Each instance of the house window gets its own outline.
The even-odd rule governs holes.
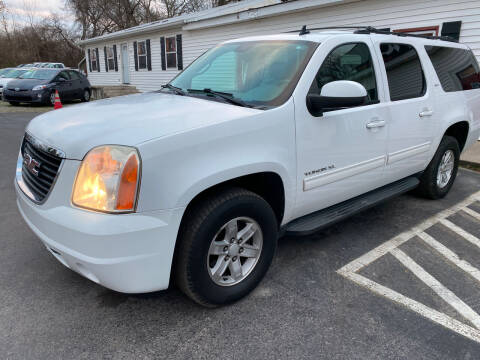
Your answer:
[[[98,69],[98,63],[97,54],[95,49],[94,48],[92,52],[91,50],[91,65],[92,71],[97,71]]]
[[[147,67],[147,56],[146,45],[146,41],[141,41],[137,43],[137,48],[138,64],[138,68],[141,69],[146,69]]]
[[[115,63],[113,47],[107,47],[106,50],[107,58],[108,70],[115,70]]]
[[[176,68],[177,66],[177,55],[176,42],[176,38],[174,37],[167,37],[166,40],[166,52],[167,68]]]

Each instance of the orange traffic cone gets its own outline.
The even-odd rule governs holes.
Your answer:
[[[63,106],[60,99],[59,94],[57,89],[55,92],[55,93],[54,110],[61,109]]]

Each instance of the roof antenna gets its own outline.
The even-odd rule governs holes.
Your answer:
[[[299,34],[300,36],[303,35],[309,34],[310,32],[311,31],[307,30],[307,26],[305,25],[303,25],[301,30]]]

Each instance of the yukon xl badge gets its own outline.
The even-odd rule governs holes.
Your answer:
[[[38,176],[40,164],[37,160],[33,159],[30,155],[26,153],[24,157],[23,162],[26,167],[33,175]]]
[[[317,169],[310,171],[304,173],[305,176],[309,176],[321,173],[325,171],[334,169],[336,165],[332,164],[325,167],[318,169]]]

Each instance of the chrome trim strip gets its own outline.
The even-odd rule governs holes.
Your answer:
[[[55,156],[63,159],[66,158],[66,154],[63,151],[53,147],[37,139],[33,136],[27,132],[26,132],[24,137],[35,147],[40,150]]]
[[[391,153],[388,154],[387,166],[388,165],[394,163],[413,156],[420,154],[429,150],[430,148],[431,142],[425,142],[427,143],[420,144]]]
[[[337,181],[377,168],[385,165],[386,157],[387,156],[383,155],[372,159],[355,164],[329,172],[322,174],[317,174],[304,179],[303,184],[303,190],[306,191]]]

